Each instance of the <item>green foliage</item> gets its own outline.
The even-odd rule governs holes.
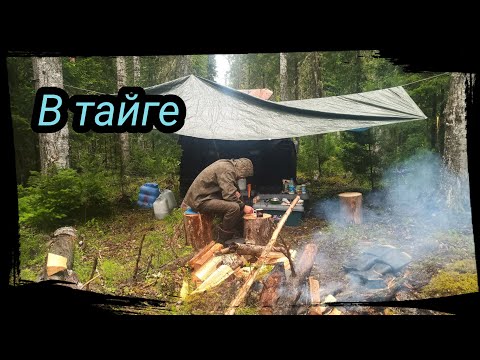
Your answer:
[[[20,263],[22,267],[34,267],[39,270],[43,265],[45,260],[46,248],[48,237],[44,235],[39,234],[29,227],[21,226],[20,229]]]
[[[38,273],[33,270],[29,268],[22,268],[20,274],[20,278],[21,280],[32,281],[37,281],[37,280],[39,273]]]
[[[26,187],[18,185],[19,217],[20,224],[50,230],[57,226],[65,225],[76,219],[86,218],[87,212],[97,213],[101,210],[105,210],[112,203],[112,190],[109,186],[108,177],[101,173],[93,174],[94,173],[80,174],[71,168],[63,170],[55,171],[48,175],[42,175],[37,172],[33,172]]]
[[[328,170],[330,173],[333,169],[332,164],[336,171],[335,174],[339,173],[343,171],[343,166],[337,163],[336,167],[332,162],[340,155],[341,148],[339,146],[337,134],[322,134],[320,135],[306,136],[301,138],[300,142],[298,158],[298,170],[306,174],[310,177],[317,177],[323,175],[324,170],[323,166],[326,161],[331,160]]]
[[[116,92],[116,59],[113,57],[77,57],[74,62],[64,57],[63,66],[63,72],[65,88],[69,95],[80,94],[85,94],[84,91],[70,87],[68,86],[73,86],[102,93],[110,94]]]

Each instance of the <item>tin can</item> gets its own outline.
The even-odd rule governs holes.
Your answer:
[[[296,193],[298,194],[302,194],[302,190],[301,185],[297,185],[296,188]]]
[[[307,185],[303,184],[301,186],[301,192],[302,194],[306,194],[306,186]]]

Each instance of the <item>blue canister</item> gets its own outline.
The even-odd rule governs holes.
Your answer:
[[[137,203],[139,207],[144,208],[152,208],[155,201],[160,194],[160,190],[158,184],[156,183],[146,183],[140,187],[140,189]]]

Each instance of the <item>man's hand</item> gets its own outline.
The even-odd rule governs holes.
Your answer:
[[[245,205],[243,210],[245,214],[252,214],[254,211],[253,207],[246,205]]]
[[[241,196],[241,195],[237,190],[235,193],[235,195],[239,200]]]

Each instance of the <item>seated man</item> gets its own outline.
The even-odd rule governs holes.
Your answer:
[[[250,159],[244,158],[229,160],[223,159],[218,160],[207,167],[196,177],[187,192],[184,199],[184,203],[191,207],[195,212],[217,214],[224,217],[222,223],[218,229],[217,241],[222,243],[234,237],[234,230],[241,222],[243,213],[248,214],[253,212],[253,208],[245,204],[240,200],[241,196],[238,191],[237,184],[238,179],[253,176],[253,165]]]

